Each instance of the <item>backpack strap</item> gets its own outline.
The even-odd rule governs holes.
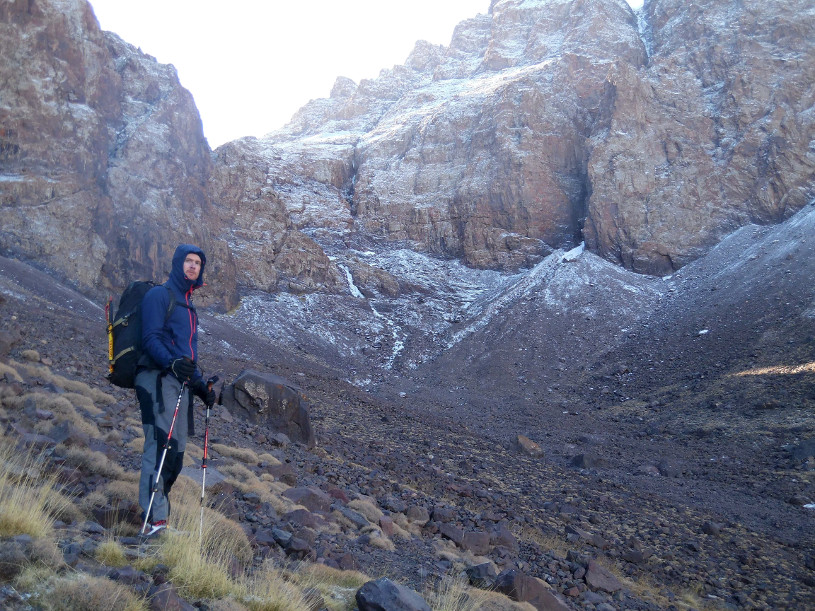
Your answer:
[[[169,297],[169,301],[167,310],[165,316],[164,323],[167,323],[176,305],[176,301],[173,294],[172,290],[166,284],[164,285],[168,292]]]

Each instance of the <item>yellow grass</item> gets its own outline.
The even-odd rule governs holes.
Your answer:
[[[795,375],[803,373],[815,373],[815,361],[810,362],[797,365],[782,365],[770,367],[750,369],[730,375],[730,377],[761,376],[762,375]]]
[[[10,366],[4,363],[0,362],[0,377],[10,376],[14,380],[22,383],[23,379],[20,375],[17,370]]]
[[[121,567],[127,565],[128,561],[123,548],[119,543],[112,539],[107,539],[98,546],[94,554],[95,559],[101,564],[110,567]]]
[[[28,363],[21,363],[11,360],[9,363],[19,371],[23,370],[29,375],[40,377],[46,381],[62,388],[67,391],[79,394],[88,397],[95,403],[102,405],[111,405],[116,403],[116,398],[96,388],[90,386],[83,382],[66,378],[57,374],[53,374],[49,368],[43,365]]]
[[[236,448],[222,444],[211,444],[211,448],[223,456],[233,458],[246,464],[257,465],[259,461],[259,458],[255,452],[247,448]]]
[[[301,611],[309,608],[302,589],[292,582],[284,578],[282,572],[271,563],[267,561],[262,568],[251,577],[244,581],[245,594],[242,602],[252,611]]]
[[[274,456],[268,453],[263,453],[258,456],[258,463],[265,463],[269,465],[278,465],[282,464],[281,461]]]
[[[86,574],[78,573],[65,577],[59,577],[55,576],[48,580],[40,593],[35,597],[42,608],[48,611],[97,611],[101,609],[108,611],[146,611],[148,607],[145,601],[139,597],[127,587],[108,579],[93,577]]]
[[[121,479],[127,478],[125,471],[119,464],[110,460],[103,453],[85,448],[70,447],[58,446],[58,448],[65,456],[66,464],[74,466],[88,473],[94,473],[112,478]]]
[[[359,499],[355,499],[348,503],[348,507],[356,511],[365,517],[371,524],[378,524],[380,520],[385,514],[371,501]]]
[[[176,531],[168,532],[162,537],[159,555],[161,561],[170,567],[170,579],[181,591],[183,595],[192,598],[211,598],[218,599],[242,591],[233,577],[242,575],[247,569],[252,558],[252,549],[245,534],[238,524],[207,508],[204,509],[203,531],[201,533],[200,486],[190,478],[181,475],[171,493],[173,511],[170,517],[170,524]]]
[[[77,413],[73,405],[67,398],[50,393],[35,392],[17,396],[2,396],[2,402],[5,407],[19,411],[25,409],[31,402],[38,409],[52,412],[56,421],[61,422],[65,421],[69,422],[82,431],[90,436],[100,437],[101,435],[97,427]],[[43,422],[43,426],[50,428],[53,423]]]
[[[11,536],[26,534],[36,538],[50,537],[53,532],[53,525],[56,517],[68,511],[71,504],[70,500],[56,491],[55,471],[49,468],[43,456],[19,452],[7,437],[0,436],[0,536]]]

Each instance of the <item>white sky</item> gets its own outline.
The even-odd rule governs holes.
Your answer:
[[[175,65],[182,85],[192,92],[203,122],[205,136],[213,149],[228,141],[245,136],[261,136],[284,125],[298,109],[312,99],[328,96],[337,76],[346,76],[358,83],[362,78],[375,78],[381,70],[403,64],[418,39],[448,46],[455,26],[463,20],[488,11],[490,0],[287,0],[90,0],[102,29],[112,31],[161,62]],[[643,0],[628,0],[633,5],[641,5]]]

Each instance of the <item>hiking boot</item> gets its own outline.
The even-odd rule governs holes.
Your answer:
[[[167,529],[167,524],[166,520],[160,520],[148,525],[149,527],[142,536],[148,538],[155,537]]]

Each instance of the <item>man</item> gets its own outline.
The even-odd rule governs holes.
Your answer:
[[[210,408],[215,402],[215,392],[208,388],[198,367],[197,325],[198,319],[192,300],[193,291],[202,286],[206,257],[200,248],[187,244],[180,244],[173,255],[171,272],[167,283],[150,288],[142,303],[142,343],[143,353],[136,372],[135,387],[140,406],[145,437],[139,488],[139,501],[147,527],[144,534],[150,537],[166,528],[170,509],[168,494],[182,468],[187,436],[193,434],[192,392]],[[179,407],[154,499],[147,515],[158,466],[166,443],[176,405]]]

